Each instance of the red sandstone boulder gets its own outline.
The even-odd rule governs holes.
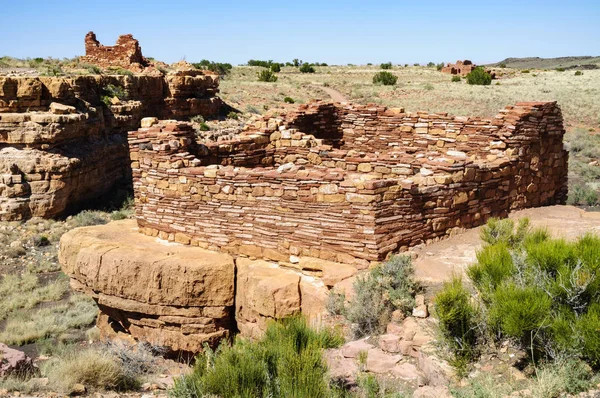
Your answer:
[[[35,367],[31,358],[21,351],[13,349],[2,343],[0,343],[0,377],[5,377],[11,375],[24,375],[34,371]]]

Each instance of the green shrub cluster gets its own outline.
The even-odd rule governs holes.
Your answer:
[[[446,65],[442,62],[443,63],[440,63],[436,65],[436,69],[437,71],[441,71],[444,67]]]
[[[451,79],[452,82],[459,82],[463,79],[460,78],[462,77],[458,75],[454,75]]]
[[[375,74],[373,78],[373,83],[376,84],[391,85],[395,85],[397,81],[398,77],[391,73],[386,71],[382,71]]]
[[[230,63],[222,63],[206,60],[208,59],[204,59],[197,63],[191,63],[197,69],[205,70],[209,70],[218,74],[222,76],[229,73],[233,67]]]
[[[491,219],[481,232],[481,237],[485,244],[477,254],[477,262],[468,268],[467,273],[476,288],[485,317],[483,322],[490,338],[509,339],[519,344],[534,358],[539,357],[554,358],[564,356],[579,357],[593,366],[600,366],[600,277],[600,237],[588,234],[572,242],[561,239],[552,239],[545,229],[531,229],[527,219],[520,220],[516,227],[512,219],[499,220]],[[436,304],[442,327],[449,339],[464,339],[464,326],[477,322],[475,313],[468,310],[464,294],[458,294],[459,288],[457,282],[445,287],[436,300]],[[460,321],[458,328],[448,327],[447,317]]]
[[[322,349],[338,347],[343,343],[343,337],[329,329],[317,331],[309,327],[305,318],[294,317],[278,323],[271,323],[262,339],[254,343],[237,339],[232,346],[223,342],[215,352],[206,346],[204,352],[198,355],[193,372],[176,380],[171,394],[175,397],[200,397],[217,396],[223,398],[254,397],[284,397],[311,398],[328,397],[332,395],[328,380],[326,379],[327,369],[322,357]]]
[[[583,72],[578,70],[578,72],[577,70],[574,74],[575,76],[579,76],[583,75]]]
[[[343,305],[343,300],[335,296],[330,296],[329,308],[339,308],[335,312],[343,312],[352,325],[353,332],[357,337],[369,334],[380,334],[390,320],[392,311],[399,309],[407,313],[414,307],[414,296],[418,287],[414,279],[412,262],[410,256],[394,256],[389,260],[372,269],[366,276],[357,278],[354,284],[355,297],[347,308],[339,309],[340,301]]]
[[[299,71],[302,73],[315,73],[316,71],[313,65],[308,63],[304,63],[299,67]]]
[[[287,96],[285,97],[284,98],[284,102],[287,103],[291,104],[295,103],[295,100],[292,98],[288,96]]]
[[[390,62],[386,62],[388,63],[382,63],[380,66],[381,69],[388,70],[392,69],[392,63]]]
[[[467,75],[466,78],[468,84],[473,85],[490,85],[492,78],[490,74],[485,71],[483,67],[477,67]]]
[[[271,70],[267,69],[265,70],[261,70],[261,71],[257,73],[258,77],[258,81],[267,82],[275,82],[277,81],[277,77]]]
[[[101,97],[102,102],[107,106],[111,106],[111,100],[116,97],[120,100],[126,100],[129,94],[128,94],[127,90],[120,86],[110,83],[103,87],[102,91],[103,93]]]

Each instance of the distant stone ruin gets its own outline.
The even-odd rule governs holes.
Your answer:
[[[567,191],[567,153],[563,148],[564,127],[561,111],[555,102],[529,102],[507,107],[492,119],[406,112],[399,108],[313,102],[283,116],[262,118],[232,141],[198,142],[190,123],[142,119],[142,128],[128,134],[137,219],[73,230],[63,236],[59,257],[73,287],[95,298],[102,312],[98,324],[103,336],[124,332],[138,339],[180,351],[195,352],[238,329],[245,336],[258,336],[269,321],[302,312],[310,316],[322,315],[329,290],[348,291],[357,272],[409,247],[441,238],[459,229],[481,225],[491,217],[503,217],[515,209],[565,203]]]
[[[32,217],[51,217],[75,211],[102,195],[111,191],[115,184],[131,182],[127,143],[127,131],[137,129],[142,118],[149,116],[171,119],[188,119],[194,115],[212,116],[218,113],[222,104],[217,96],[219,77],[196,70],[181,70],[162,76],[137,75],[133,76],[105,75],[66,77],[0,77],[0,221],[20,220]],[[110,88],[122,90],[121,98],[116,97]]]
[[[459,60],[454,64],[448,64],[442,68],[441,72],[450,74],[454,75],[458,75],[465,76],[474,70],[477,66],[469,60],[465,60],[463,61]]]
[[[134,71],[140,72],[148,65],[148,61],[144,58],[138,40],[134,39],[131,34],[122,35],[118,38],[115,46],[104,46],[97,40],[94,32],[90,31],[85,37],[85,47],[86,55],[81,57],[81,61],[99,66],[105,68],[122,68]]]

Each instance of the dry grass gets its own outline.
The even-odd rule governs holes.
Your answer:
[[[93,323],[96,318],[98,311],[97,307],[92,299],[83,295],[72,295],[67,302],[51,305],[46,307],[34,310],[23,310],[15,312],[7,318],[4,330],[0,334],[0,340],[6,344],[21,345],[37,341],[45,338],[54,337],[59,337],[61,333],[65,333],[71,329],[84,327]]]
[[[4,319],[13,312],[20,309],[30,309],[41,303],[60,300],[68,290],[68,279],[64,277],[60,277],[57,281],[43,285],[37,276],[33,274],[26,273],[22,275],[6,275],[0,283],[0,319]]]
[[[494,81],[491,86],[469,86],[466,82],[452,83],[450,75],[439,72],[434,68],[422,67],[395,67],[390,71],[398,77],[398,83],[394,86],[373,85],[372,76],[381,69],[377,66],[331,66],[316,68],[316,74],[300,74],[296,68],[282,67],[277,83],[259,83],[255,76],[260,67],[236,67],[221,83],[221,95],[227,102],[243,111],[249,104],[264,113],[265,104],[271,109],[284,109],[283,98],[289,96],[301,102],[314,98],[329,99],[318,87],[326,84],[339,91],[351,100],[360,103],[376,103],[388,106],[403,107],[410,111],[448,112],[457,115],[492,117],[505,106],[521,101],[541,101],[558,100],[568,125],[600,128],[600,87],[597,83],[600,79],[600,70],[584,71],[583,76],[576,76],[570,71],[565,72],[534,70],[527,74],[513,73],[504,78]]]

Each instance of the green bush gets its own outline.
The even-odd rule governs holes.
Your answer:
[[[545,229],[530,229],[528,220],[520,220],[517,225],[511,220],[490,219],[481,232],[481,237],[485,244],[477,254],[477,262],[467,268],[467,274],[477,290],[486,326],[481,328],[491,332],[488,338],[509,339],[519,344],[535,357],[578,357],[589,362],[593,366],[600,366],[600,335],[598,328],[600,321],[600,237],[590,234],[582,236],[574,242],[561,239],[551,239]],[[442,306],[437,310],[442,330],[448,335],[447,314],[453,312]],[[452,290],[460,292],[458,282],[445,289],[442,303],[450,301]],[[464,303],[457,299],[453,307],[458,314],[464,312]]]
[[[471,300],[471,294],[464,286],[461,278],[455,276],[451,281],[445,283],[441,292],[436,295],[434,307],[437,316],[440,322],[440,328],[445,339],[449,345],[456,359],[464,358],[471,359],[474,357],[474,351],[478,337],[476,320],[478,315],[478,310]]]
[[[583,75],[583,72],[581,71],[577,71],[573,74],[576,76],[580,76]]]
[[[377,334],[383,331],[391,317],[391,313],[397,309],[407,312],[414,307],[414,295],[418,287],[414,279],[412,262],[409,256],[394,256],[389,260],[372,269],[366,276],[357,278],[354,284],[355,296],[346,309],[346,317],[353,324],[352,328],[354,333],[358,337],[369,334]]]
[[[287,96],[284,98],[284,102],[287,103],[291,104],[295,103],[294,99],[290,98],[292,97]]]
[[[390,62],[386,63],[384,63],[380,64],[380,68],[383,69],[388,70],[392,69],[392,63]]]
[[[556,71],[561,72],[565,72],[566,69],[562,67],[558,67],[557,69],[556,67]]]
[[[391,85],[395,85],[397,81],[398,77],[391,73],[386,71],[382,71],[375,74],[373,78],[373,83],[376,84]]]
[[[522,70],[521,71],[522,74],[526,74],[530,73],[530,70],[526,69]]]
[[[197,63],[191,63],[196,69],[205,70],[209,70],[218,74],[222,76],[229,73],[233,67],[230,63],[222,63],[210,61],[206,59],[204,59]]]
[[[299,71],[302,73],[314,73],[316,72],[314,67],[311,65],[313,64],[305,63],[299,67]]]
[[[273,63],[270,68],[273,72],[277,73],[281,71],[281,65],[278,63]]]
[[[483,67],[477,67],[467,75],[466,78],[468,84],[473,85],[490,85],[492,78],[490,74],[485,71]]]
[[[235,111],[231,111],[227,113],[227,119],[239,120],[239,113]]]
[[[283,321],[270,323],[264,337],[260,341],[253,343],[237,339],[232,346],[223,342],[215,352],[206,346],[204,352],[198,356],[192,373],[175,380],[175,384],[171,394],[175,397],[197,397],[218,396],[222,398],[255,397],[294,397],[303,398],[329,396],[330,389],[329,384],[325,377],[327,368],[322,358],[323,349],[337,347],[343,343],[343,337],[329,329],[317,331],[310,328],[305,318],[294,317]]]
[[[441,71],[444,67],[446,65],[442,62],[443,63],[440,63],[436,65],[436,69],[437,71]]]
[[[451,81],[454,82],[460,82],[462,80],[461,77],[462,76],[456,75],[452,77]]]
[[[498,66],[501,68],[506,68],[507,67],[506,63],[502,63]]]
[[[101,98],[105,105],[110,106],[111,104],[111,100],[116,97],[120,100],[126,100],[129,94],[128,94],[127,90],[120,86],[111,83],[104,86],[102,90],[102,94]]]
[[[277,77],[271,70],[267,69],[268,70],[263,70],[257,73],[258,75],[258,81],[265,82],[275,82],[277,81]]]

